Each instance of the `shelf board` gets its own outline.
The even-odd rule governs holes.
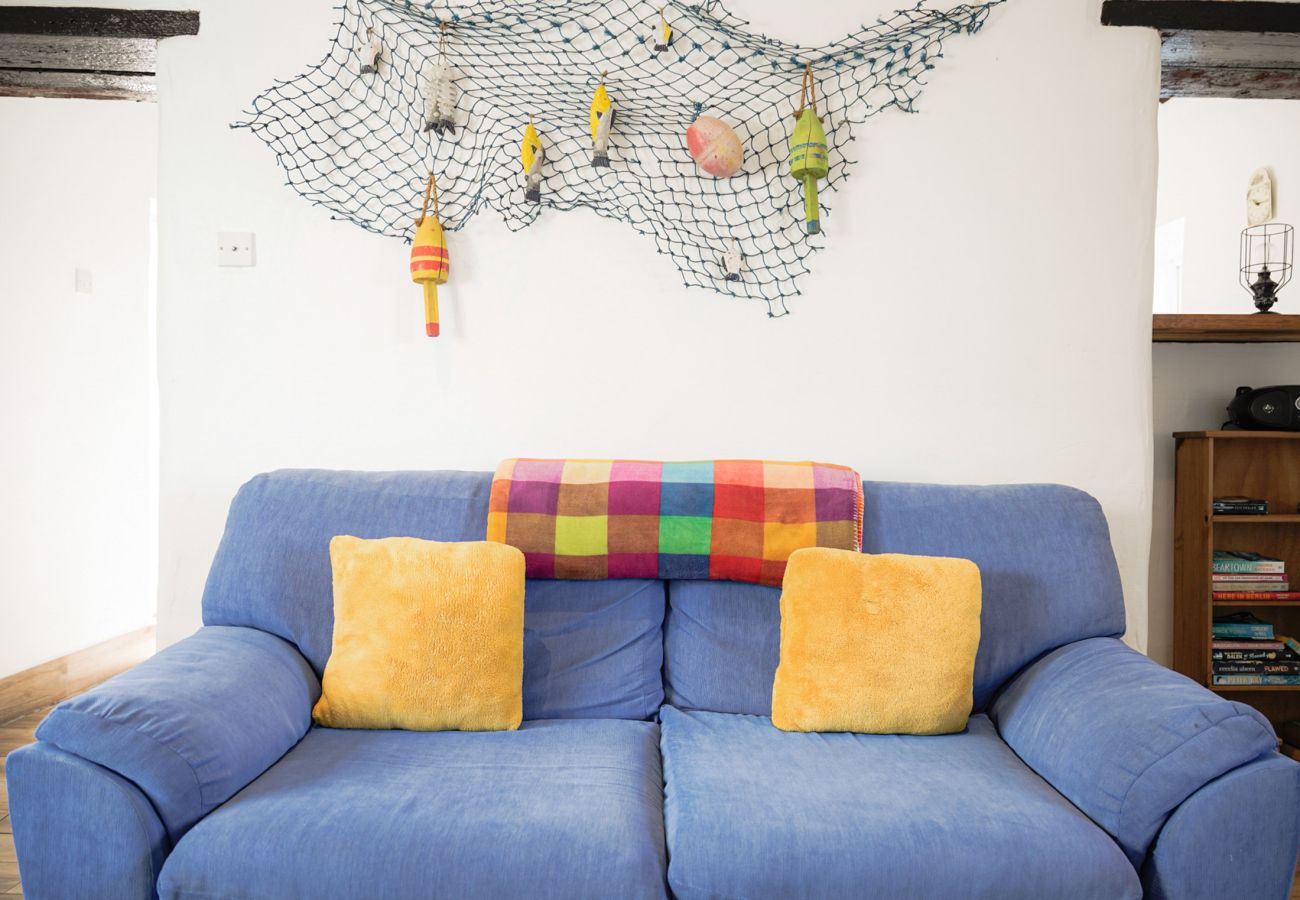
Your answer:
[[[1277,692],[1300,691],[1300,685],[1206,685],[1209,689],[1215,692]]]
[[[1192,431],[1174,432],[1173,437],[1177,439],[1195,439],[1208,438],[1219,439],[1272,440],[1277,441],[1300,440],[1300,432],[1274,431],[1260,430],[1256,431],[1238,430],[1211,430],[1207,431]]]
[[[1215,524],[1240,524],[1263,525],[1289,525],[1300,524],[1300,514],[1269,514],[1267,515],[1213,515],[1210,520]]]
[[[1245,343],[1300,342],[1300,315],[1272,313],[1234,315],[1200,314],[1153,315],[1153,342],[1200,343]]]

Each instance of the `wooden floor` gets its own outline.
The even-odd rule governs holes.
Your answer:
[[[0,897],[8,898],[22,895],[17,862],[8,815],[7,794],[3,780],[4,758],[13,750],[32,742],[35,729],[48,710],[42,710],[0,726]],[[1290,900],[1300,900],[1300,871],[1290,893]]]

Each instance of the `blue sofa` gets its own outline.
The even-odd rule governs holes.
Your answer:
[[[237,495],[206,586],[203,629],[136,668],[56,708],[7,766],[10,808],[24,889],[30,898],[164,898],[651,897],[1121,898],[1287,897],[1300,841],[1300,766],[1278,755],[1271,725],[1250,707],[1224,700],[1124,646],[1121,590],[1103,513],[1088,495],[1058,486],[956,487],[866,484],[865,550],[970,557],[981,567],[985,592],[972,717],[964,733],[938,737],[782,733],[767,720],[778,653],[778,590],[759,586],[707,581],[529,582],[526,600],[524,726],[516,733],[347,732],[312,727],[310,713],[331,646],[332,606],[328,541],[335,534],[478,540],[485,530],[489,474],[296,472],[258,476]],[[913,666],[926,665],[926,635],[918,634]]]

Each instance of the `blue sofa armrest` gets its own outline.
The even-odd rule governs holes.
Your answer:
[[[1215,900],[1234,897],[1284,900],[1290,896],[1300,838],[1300,820],[1295,813],[1300,806],[1300,765],[1279,754],[1272,754],[1236,769],[1206,785],[1181,804],[1165,824],[1141,873],[1145,897],[1151,900]]]
[[[1227,700],[1152,661],[1113,638],[1095,638],[1060,647],[1029,666],[1006,687],[993,706],[992,717],[1004,740],[1026,763],[1115,839],[1136,868],[1140,869],[1165,821],[1183,802],[1220,776],[1261,758],[1276,755],[1277,739],[1268,721],[1252,707]],[[1277,798],[1293,821],[1300,813],[1292,796]]]
[[[296,648],[276,636],[250,628],[209,626],[129,671],[55,708],[36,731],[37,739],[104,768],[132,782],[148,797],[173,843],[203,817],[265,771],[304,736],[311,724],[311,711],[321,689],[315,673]]]
[[[147,900],[154,896],[158,874],[171,845],[149,800],[131,782],[90,762],[40,742],[11,752],[5,762],[11,825],[18,855],[24,896],[35,898],[96,898],[100,900]]]

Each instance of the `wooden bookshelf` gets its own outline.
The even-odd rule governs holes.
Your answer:
[[[1213,549],[1249,550],[1285,560],[1294,589],[1300,589],[1300,433],[1271,432],[1204,431],[1176,433],[1174,620],[1173,668],[1218,692],[1256,707],[1278,727],[1285,721],[1300,718],[1300,686],[1212,685],[1211,680],[1211,620],[1216,613],[1238,610],[1256,611],[1258,617],[1273,624],[1276,633],[1300,638],[1300,601],[1213,601],[1211,565]],[[1271,514],[1264,516],[1213,515],[1212,498],[1235,494],[1267,499]]]

